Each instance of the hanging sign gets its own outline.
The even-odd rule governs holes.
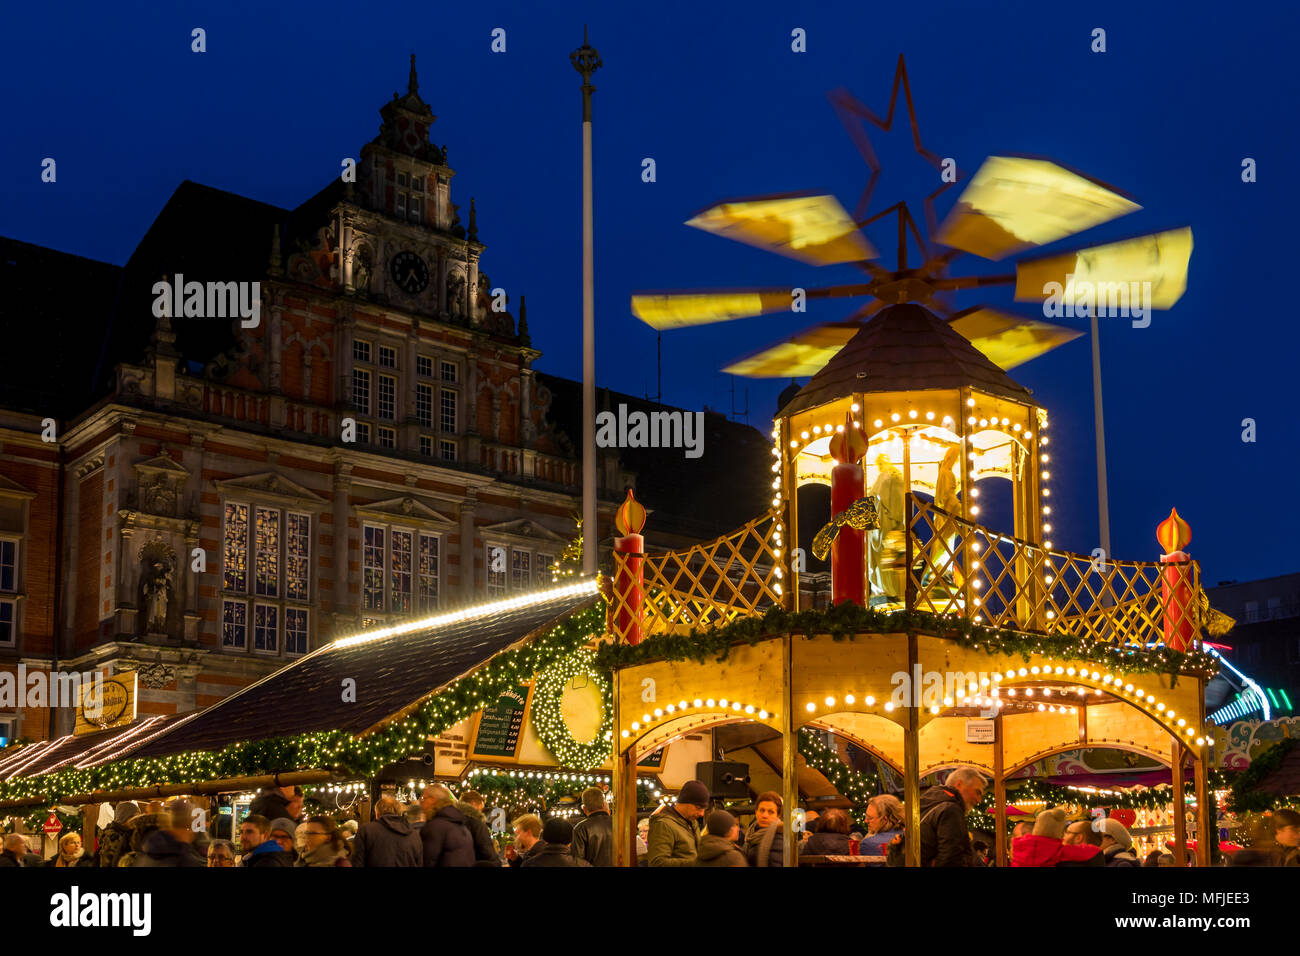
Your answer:
[[[521,734],[526,718],[531,687],[525,686],[502,693],[493,704],[480,711],[471,757],[497,757],[516,758]]]
[[[43,828],[45,833],[51,835],[59,833],[64,828],[57,815],[52,811],[44,824]]]

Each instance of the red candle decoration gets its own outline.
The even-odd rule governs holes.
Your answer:
[[[1160,563],[1168,565],[1162,572],[1163,629],[1165,645],[1177,650],[1186,650],[1195,639],[1192,610],[1194,599],[1191,583],[1190,558],[1183,550],[1191,540],[1191,527],[1180,517],[1174,508],[1171,513],[1156,529],[1157,540],[1165,552],[1160,558]]]
[[[860,429],[854,425],[851,415],[846,413],[843,431],[836,432],[830,439],[829,451],[837,463],[831,470],[831,519],[844,511],[865,494],[865,473],[858,462],[866,455],[867,439]],[[832,604],[839,604],[847,601],[866,606],[864,562],[866,532],[846,527],[840,530],[832,549]]]
[[[626,499],[615,512],[615,525],[621,536],[615,539],[614,551],[629,556],[620,562],[616,562],[617,571],[614,583],[615,603],[617,608],[614,618],[614,633],[621,636],[630,644],[638,644],[642,637],[642,623],[644,539],[640,532],[646,523],[647,511],[635,498],[632,490],[628,489]]]

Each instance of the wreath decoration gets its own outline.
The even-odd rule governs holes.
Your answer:
[[[595,665],[595,652],[584,648],[552,664],[537,675],[532,704],[533,722],[542,743],[557,759],[562,767],[578,770],[589,770],[602,765],[611,756],[613,724],[611,683],[608,674]],[[560,712],[564,689],[576,678],[594,682],[601,695],[603,713],[599,731],[592,740],[585,742],[575,741]]]

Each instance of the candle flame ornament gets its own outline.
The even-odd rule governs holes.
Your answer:
[[[855,426],[851,414],[846,413],[843,431],[836,432],[830,440],[829,445],[829,452],[838,463],[851,464],[858,462],[865,456],[868,445],[867,440],[861,429]]]
[[[1191,530],[1187,522],[1180,517],[1175,508],[1171,508],[1170,516],[1158,525],[1156,533],[1157,540],[1167,555],[1183,550],[1191,541]]]
[[[621,535],[640,534],[645,525],[647,518],[647,511],[635,498],[632,489],[628,489],[626,499],[615,512],[615,525]]]

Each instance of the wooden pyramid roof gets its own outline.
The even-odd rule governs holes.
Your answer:
[[[782,408],[777,417],[785,417],[860,392],[918,391],[969,386],[994,395],[1033,405],[1030,391],[1018,383],[933,312],[915,303],[888,306],[865,324],[843,348]]]

